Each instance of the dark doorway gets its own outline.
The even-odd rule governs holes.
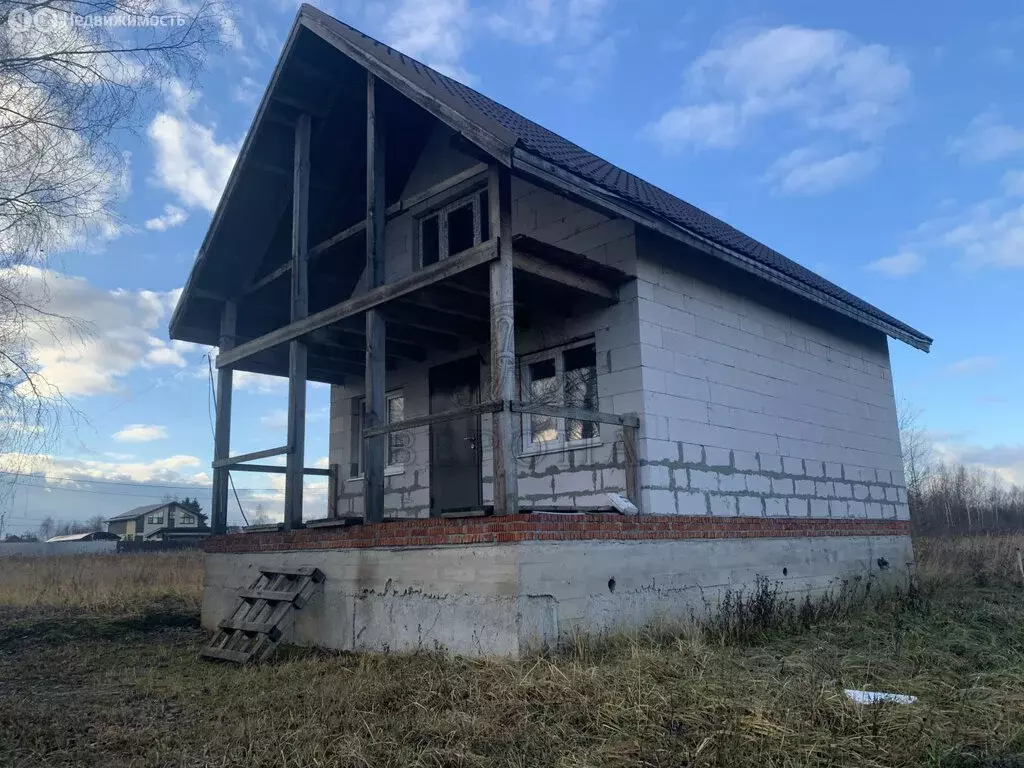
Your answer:
[[[480,507],[482,502],[480,432],[479,415],[455,419],[430,426],[431,451],[430,462],[431,512],[435,515],[444,512]],[[429,369],[430,414],[440,413],[454,408],[478,403],[480,391],[480,360],[475,356]]]

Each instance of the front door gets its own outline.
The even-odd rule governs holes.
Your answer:
[[[442,512],[479,507],[482,502],[480,437],[480,416],[476,415],[433,424],[430,428],[431,449],[430,464],[431,513],[436,515]],[[432,368],[429,373],[430,414],[478,403],[480,390],[480,364],[476,356]]]

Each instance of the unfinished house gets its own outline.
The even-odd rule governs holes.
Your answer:
[[[903,573],[913,558],[887,338],[928,351],[931,339],[730,226],[590,153],[475,91],[305,5],[300,9],[171,322],[171,338],[219,346],[212,526],[216,535],[207,542],[203,624],[214,628],[261,568],[317,567],[325,579],[290,631],[293,641],[346,649],[444,648],[465,654],[515,653],[584,631],[636,625],[662,614],[685,613],[725,587],[742,588],[761,575],[791,591],[824,590],[851,576],[888,578]],[[230,454],[231,374],[237,369],[289,378],[287,445],[244,455]],[[229,471],[284,472],[285,510],[281,529],[226,535]],[[330,468],[308,468],[304,459],[305,394],[308,381],[331,383]],[[303,478],[329,475],[329,519],[303,519]],[[258,462],[284,455],[286,467]]]

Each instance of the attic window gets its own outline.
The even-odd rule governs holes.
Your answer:
[[[457,255],[490,238],[488,197],[487,191],[483,190],[454,201],[420,219],[419,234],[419,249],[421,266],[427,266],[450,256]]]

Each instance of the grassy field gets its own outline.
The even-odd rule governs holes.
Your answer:
[[[893,597],[870,596],[848,611],[834,605],[815,616],[785,607],[765,589],[758,604],[742,601],[732,620],[709,629],[666,630],[584,642],[555,656],[514,662],[453,660],[432,654],[354,655],[288,650],[274,663],[250,670],[202,662],[196,609],[200,580],[198,560],[187,556],[120,558],[95,569],[83,561],[0,561],[0,765],[7,766],[586,766],[1024,766],[1024,591],[1015,561],[1022,538],[918,541],[922,586]],[[855,706],[842,693],[848,686],[918,695],[916,705]],[[765,615],[783,616],[783,627],[763,620]]]

